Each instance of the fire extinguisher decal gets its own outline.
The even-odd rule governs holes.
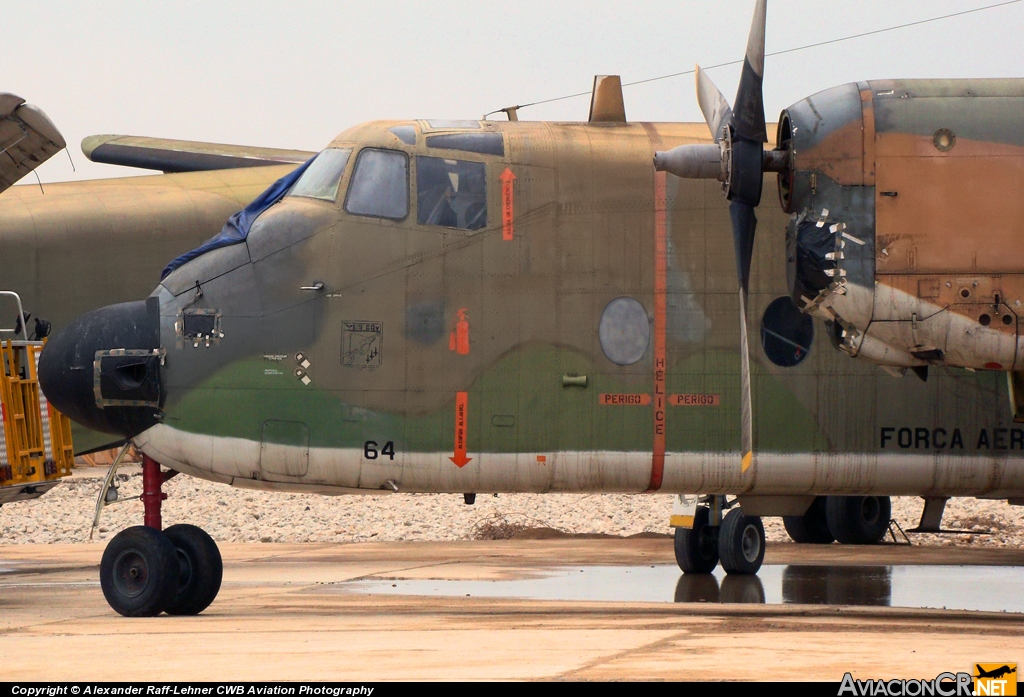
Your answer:
[[[457,318],[451,331],[449,337],[449,350],[454,351],[461,355],[468,355],[470,351],[469,329],[468,312],[468,308],[460,308],[457,312]]]

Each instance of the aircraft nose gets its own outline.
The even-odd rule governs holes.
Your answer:
[[[130,438],[158,423],[163,399],[160,370],[164,354],[160,347],[159,300],[154,297],[147,300],[112,305],[81,315],[52,336],[40,355],[38,377],[45,396],[54,407],[75,421],[89,428]]]

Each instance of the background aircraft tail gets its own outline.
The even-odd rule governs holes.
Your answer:
[[[4,191],[67,145],[64,138],[42,110],[25,102],[24,98],[8,93],[0,93],[0,192]]]

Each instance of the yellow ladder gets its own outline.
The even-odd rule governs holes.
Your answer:
[[[74,463],[74,453],[69,419],[50,406],[38,385],[37,371],[38,361],[44,342],[14,341],[0,342],[0,406],[3,422],[0,446],[0,486],[16,485],[54,480],[70,474]]]

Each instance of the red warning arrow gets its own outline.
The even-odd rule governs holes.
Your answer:
[[[512,171],[507,167],[500,176],[502,186],[503,240],[508,241],[513,240],[514,234],[513,222],[514,218],[514,212],[513,208],[514,198],[514,181],[516,177]]]
[[[454,457],[448,458],[456,465],[461,468],[473,459],[466,456],[468,397],[468,392],[457,392],[455,407],[455,426]]]

